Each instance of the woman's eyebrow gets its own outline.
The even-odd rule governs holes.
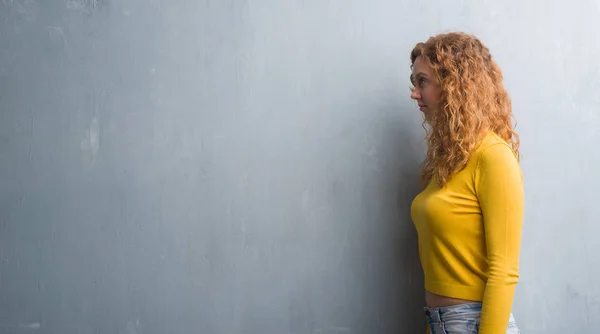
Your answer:
[[[415,81],[415,79],[419,79],[421,77],[426,77],[426,74],[422,72],[419,72],[415,75],[411,74],[410,77],[410,81],[414,83]]]

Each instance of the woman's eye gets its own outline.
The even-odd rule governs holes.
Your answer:
[[[427,79],[423,78],[420,78],[419,81],[419,86],[422,87],[427,84]]]

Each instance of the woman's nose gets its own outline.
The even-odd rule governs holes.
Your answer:
[[[421,97],[421,96],[420,92],[418,88],[415,88],[411,93],[410,97],[415,100],[419,100]]]

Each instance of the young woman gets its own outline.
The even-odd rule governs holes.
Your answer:
[[[502,72],[492,58],[489,49],[473,36],[463,33],[449,33],[435,36],[415,46],[410,55],[412,72],[411,81],[413,85],[411,98],[415,100],[423,113],[427,131],[427,153],[421,169],[422,191],[413,201],[411,213],[418,235],[419,252],[425,280],[426,305],[424,309],[428,322],[428,332],[435,334],[458,334],[468,333],[491,334],[520,333],[511,311],[519,274],[519,259],[524,202],[522,176],[519,164],[519,138],[512,125],[511,102],[502,82]]]

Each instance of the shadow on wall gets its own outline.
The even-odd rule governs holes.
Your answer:
[[[423,131],[420,127],[420,122],[415,123],[410,120],[416,116],[408,116],[413,112],[409,106],[401,109],[400,123],[395,132],[387,131],[395,144],[390,153],[399,163],[399,169],[391,172],[388,179],[395,181],[395,203],[396,207],[394,223],[397,227],[389,230],[395,232],[389,238],[394,241],[395,255],[391,264],[395,264],[398,268],[394,271],[398,278],[397,291],[392,308],[403,311],[398,316],[399,333],[412,332],[422,333],[425,328],[425,320],[422,310],[424,303],[424,285],[421,267],[419,260],[417,236],[410,213],[411,204],[415,196],[420,192],[419,167],[422,157],[414,144],[420,140]]]
[[[419,166],[423,157],[421,153],[424,134],[419,117],[410,105],[391,104],[378,110],[385,115],[379,118],[380,123],[377,127],[379,170],[372,175],[374,184],[367,196],[373,196],[374,200],[369,201],[374,207],[367,209],[369,215],[376,218],[365,217],[371,224],[368,228],[369,239],[368,252],[373,258],[368,261],[372,267],[365,271],[364,281],[367,285],[367,301],[374,304],[374,313],[377,317],[370,332],[385,333],[425,333],[425,318],[422,312],[424,304],[424,286],[418,251],[417,235],[410,214],[410,206],[415,196],[420,192],[419,175]]]

